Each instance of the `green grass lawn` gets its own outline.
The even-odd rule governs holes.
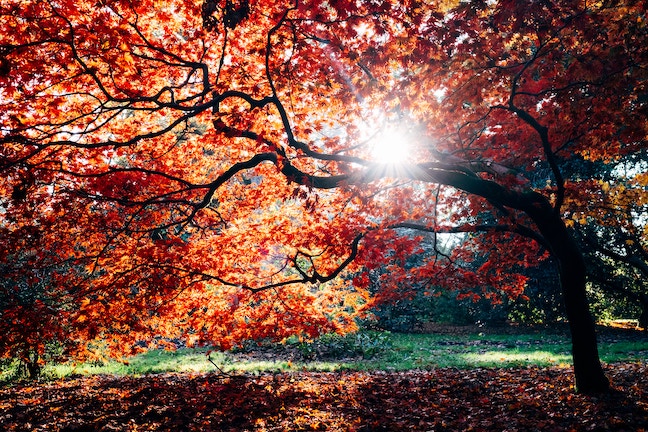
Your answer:
[[[555,334],[539,332],[526,334],[471,333],[467,334],[409,334],[382,332],[361,332],[342,337],[337,335],[327,336],[312,343],[301,343],[297,341],[288,341],[282,344],[249,347],[228,352],[213,352],[208,355],[208,349],[179,349],[175,351],[153,350],[120,362],[114,361],[90,364],[52,364],[45,367],[43,373],[46,378],[58,378],[81,374],[137,375],[167,372],[196,372],[255,373],[271,371],[398,370],[444,368],[509,367],[571,365],[569,338],[563,334]],[[644,361],[648,360],[648,336],[637,333],[636,337],[603,337],[599,345],[601,360],[606,363]],[[11,367],[5,367],[0,373],[0,381],[6,381],[11,374]]]

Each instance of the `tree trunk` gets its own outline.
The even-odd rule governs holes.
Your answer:
[[[574,250],[574,246],[568,243],[575,243],[571,237],[567,237],[562,242],[565,250],[559,260],[561,284],[572,340],[572,352],[576,385],[576,391],[586,393],[593,393],[609,391],[609,383],[601,366],[598,351],[595,324],[590,312],[586,297],[585,282],[585,269],[580,251]]]
[[[538,227],[551,249],[551,253],[558,262],[561,285],[572,341],[572,352],[576,391],[587,394],[606,392],[610,389],[609,382],[604,373],[599,359],[595,324],[590,311],[586,296],[586,269],[582,252],[561,218],[548,204],[541,209],[537,207],[529,213]]]
[[[567,228],[558,210],[554,208],[545,196],[537,192],[516,192],[491,181],[482,179],[474,175],[467,174],[461,170],[428,169],[422,177],[413,170],[411,175],[425,181],[432,179],[439,183],[448,185],[485,198],[496,205],[518,209],[526,213],[534,222],[542,238],[538,239],[547,247],[558,263],[563,296],[572,339],[572,351],[576,391],[584,393],[599,393],[609,391],[610,387],[601,365],[598,350],[595,324],[590,312],[586,296],[586,270],[583,255],[577,243]]]
[[[644,331],[648,332],[648,294],[643,293],[640,297],[640,302],[642,311],[639,318],[639,325]]]
[[[41,367],[39,363],[40,356],[35,352],[28,349],[24,355],[20,359],[20,365],[18,371],[19,375],[24,374],[28,379],[33,380],[37,379],[39,376],[41,371]]]
[[[27,363],[26,364],[27,373],[28,377],[30,380],[34,380],[38,378],[40,374],[41,369],[39,364],[37,360],[35,360]]]

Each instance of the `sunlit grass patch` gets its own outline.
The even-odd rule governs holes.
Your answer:
[[[206,373],[229,373],[297,372],[302,371],[325,372],[345,370],[374,371],[401,371],[415,369],[501,367],[533,366],[544,367],[571,364],[571,344],[568,336],[560,334],[535,333],[523,334],[416,334],[367,331],[345,336],[330,335],[310,344],[296,341],[262,347],[257,346],[226,352],[211,352],[206,348],[182,348],[175,351],[153,350],[121,361],[98,361],[80,364],[48,364],[43,371],[43,378],[55,379],[79,375],[97,375],[136,376],[169,372]],[[606,338],[599,346],[601,360],[606,363],[648,360],[648,339],[638,334],[631,339]],[[0,382],[10,381],[17,368],[17,362],[10,364],[6,362],[0,368]]]
[[[567,365],[571,364],[571,355],[567,353],[560,353],[545,351],[527,351],[523,352],[507,351],[491,351],[467,353],[459,356],[468,367],[507,367],[530,366],[546,366]]]
[[[151,374],[172,372],[205,373],[203,372],[236,373],[284,372],[293,371],[311,371],[328,372],[332,371],[354,369],[353,364],[342,361],[293,361],[279,356],[275,359],[246,359],[231,353],[215,352],[208,353],[205,349],[185,349],[174,351],[154,350],[132,357],[122,362],[112,360],[104,362],[100,362],[76,364],[71,363],[47,365],[43,371],[43,376],[50,379],[56,379],[78,375],[114,375],[118,376]]]
[[[139,375],[154,373],[175,372],[206,372],[214,370],[214,366],[209,362],[206,349],[191,349],[185,348],[173,351],[167,350],[152,350],[139,355],[128,358],[123,361],[112,360],[98,361],[87,363],[74,363],[52,364],[46,365],[42,372],[46,378],[61,378],[74,375]],[[216,356],[225,355],[216,352]]]

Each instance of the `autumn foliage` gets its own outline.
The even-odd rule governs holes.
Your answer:
[[[603,200],[614,188],[583,197],[576,161],[610,162],[641,152],[646,142],[646,15],[641,2],[602,1],[384,2],[203,0],[181,1],[5,1],[0,5],[0,241],[2,353],[34,363],[48,340],[64,344],[68,355],[88,358],[99,348],[117,354],[173,340],[225,349],[245,339],[280,339],[295,334],[312,337],[324,332],[353,330],[356,317],[377,301],[391,301],[405,283],[414,289],[447,288],[498,298],[523,294],[525,266],[550,256],[559,264],[574,341],[575,367],[582,389],[607,387],[598,362],[594,329],[586,309],[584,264],[568,226],[581,211],[596,221],[608,216],[578,206],[588,199]],[[472,232],[466,247],[448,256],[435,246],[437,234]],[[404,162],[377,160],[376,148],[382,136],[397,136],[387,146],[409,151]],[[367,270],[388,266],[376,297],[369,295]],[[414,268],[405,268],[405,258],[421,253],[427,258]],[[488,258],[478,271],[468,265],[476,256]]]

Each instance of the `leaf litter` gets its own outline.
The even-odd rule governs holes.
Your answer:
[[[571,369],[562,367],[497,369],[493,368],[416,370],[401,372],[374,371],[370,372],[296,372],[232,375],[171,373],[133,377],[93,376],[38,383],[22,383],[0,388],[0,431],[51,431],[55,432],[108,431],[392,431],[648,431],[648,384],[645,379],[648,363],[608,364],[607,372],[616,391],[595,397],[574,393]]]

